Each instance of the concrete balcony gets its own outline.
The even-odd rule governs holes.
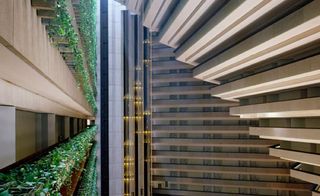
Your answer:
[[[219,86],[213,88],[211,92],[213,96],[219,97],[223,99],[233,99],[265,93],[309,85],[315,84],[320,82],[320,55],[318,55],[281,67],[277,68],[248,77],[232,82]]]
[[[310,98],[295,100],[276,102],[244,106],[234,107],[230,109],[230,114],[239,116],[242,118],[274,118],[297,117],[306,117],[319,116],[320,112],[320,97]]]
[[[157,194],[166,195],[187,196],[208,196],[208,192],[194,191],[184,191],[180,190],[166,189],[155,189],[154,188],[153,193]],[[210,196],[251,196],[247,194],[233,194],[217,192],[210,192]]]
[[[166,58],[175,57],[174,50],[174,49],[167,47],[163,47],[161,48],[156,48],[152,49],[152,58],[155,59],[162,58]]]
[[[295,183],[273,182],[253,181],[231,180],[209,179],[189,178],[177,177],[157,176],[153,176],[153,181],[168,181],[169,183],[178,184],[198,185],[202,186],[204,185],[208,186],[221,187],[247,188],[261,189],[272,190],[293,191],[310,192],[311,184]]]
[[[172,70],[186,69],[190,69],[192,67],[191,65],[180,62],[173,60],[171,61],[156,61],[152,62],[152,70],[155,71]]]
[[[260,18],[267,14],[285,1],[255,1],[254,3],[250,1],[234,1],[227,4],[213,17],[198,31],[177,50],[177,58],[179,61],[186,62],[190,64],[197,65],[200,58],[239,32],[243,29],[256,21]]]
[[[297,162],[299,162],[316,166],[320,166],[320,158],[319,154],[309,153],[308,152],[296,151],[288,149],[281,149],[278,145],[277,147],[271,148],[269,148],[269,152],[271,156],[278,157],[282,159]]]
[[[152,156],[154,160],[154,163],[156,163],[158,159],[170,159],[174,158],[179,159],[188,159],[193,160],[191,159],[206,160],[214,160],[235,161],[247,161],[268,162],[287,162],[289,161],[285,160],[265,154],[251,153],[219,153],[197,152],[185,152],[165,151],[153,151],[153,155]]]
[[[220,147],[229,148],[235,147],[256,148],[265,148],[276,144],[280,142],[271,140],[251,139],[197,139],[191,139],[171,138],[153,138],[152,143],[153,147],[162,146],[185,146],[192,147],[197,146],[197,147],[201,146],[206,147]]]
[[[156,99],[152,101],[153,108],[174,108],[189,107],[187,108],[196,107],[225,107],[238,106],[239,104],[238,102],[234,102],[218,99],[194,99],[174,100],[158,100]]]
[[[189,82],[200,81],[192,77],[192,73],[178,73],[176,74],[161,74],[153,75],[152,77],[152,81],[150,81],[154,84],[162,83],[179,82]]]
[[[173,112],[165,113],[167,112],[163,112],[159,113],[153,113],[152,119],[155,120],[239,120],[240,118],[236,116],[230,116],[228,112],[183,112],[177,113]]]
[[[177,48],[184,40],[184,38],[189,36],[191,31],[198,28],[212,13],[218,7],[220,2],[215,0],[207,0],[205,1],[198,0],[194,1],[180,1],[169,18],[165,25],[162,29],[160,35],[160,42],[173,48]]]
[[[320,184],[320,175],[318,174],[311,173],[296,169],[291,169],[290,172],[290,176],[307,182],[315,184]]]
[[[211,173],[225,174],[244,175],[253,175],[274,176],[290,176],[290,174],[289,169],[283,168],[269,168],[261,167],[263,168],[255,167],[248,167],[226,166],[218,166],[196,165],[191,165],[171,164],[153,164],[152,169],[152,171],[157,172],[167,172],[171,171],[182,172],[190,172]]]
[[[153,87],[153,91],[152,95],[189,95],[206,94],[210,94],[210,89],[208,89],[212,86],[207,86],[203,85],[201,86],[187,86],[179,87],[181,86],[173,87]]]
[[[172,10],[176,3],[176,1],[171,1],[159,0],[157,1],[149,1],[146,8],[145,13],[143,25],[149,28],[151,32],[152,31],[158,31],[161,26],[165,21],[165,20],[170,14]]]
[[[210,82],[227,75],[251,66],[255,64],[282,54],[287,53],[299,47],[303,47],[310,43],[319,40],[320,36],[320,15],[320,10],[316,8],[320,6],[320,1],[314,1],[300,9],[254,35],[223,53],[195,68],[194,73],[195,78]],[[195,52],[195,50],[190,47],[188,48],[191,49]],[[251,4],[248,8],[253,5]]]
[[[199,134],[227,134],[225,135],[232,134],[248,134],[248,127],[246,126],[190,126],[192,125],[186,126],[167,126],[163,125],[159,126],[155,125],[154,124],[152,133],[154,137],[158,136],[158,135],[174,133],[177,134],[185,134],[183,133],[196,135]]]
[[[269,139],[298,142],[310,143],[314,143],[319,144],[320,142],[320,130],[318,129],[297,128],[284,128],[264,127],[250,127],[249,132],[250,135],[256,135],[260,137],[260,138]]]

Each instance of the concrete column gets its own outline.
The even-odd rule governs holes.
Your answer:
[[[70,122],[69,127],[70,125],[69,133],[70,131],[70,137],[73,137],[75,135],[74,130],[74,125],[73,121],[74,123],[74,118],[72,117],[70,117],[69,122]]]
[[[75,117],[73,121],[74,127],[73,125],[74,131],[73,130],[74,134],[75,135],[79,132],[78,125],[78,119],[76,118]]]
[[[30,155],[31,155],[37,151],[37,114],[33,112],[18,110],[16,110],[16,139],[15,137],[16,143],[16,161],[20,160]]]
[[[0,141],[0,169],[5,167],[15,162],[16,160],[16,123],[15,125],[16,117],[16,111],[15,107],[7,106],[0,106],[0,136],[1,134]]]
[[[81,120],[83,119],[78,119],[78,132],[81,132],[82,130],[82,125]]]
[[[66,139],[70,137],[70,117],[64,117],[64,139]]]
[[[43,150],[48,147],[48,135],[47,122],[48,124],[47,118],[47,114],[42,113],[38,113],[37,115],[36,113],[36,151],[40,151]]]
[[[48,124],[47,122],[48,138],[48,146],[51,146],[57,143],[58,143],[58,134],[55,127],[56,123],[55,124],[56,119],[55,114],[47,114],[47,118]]]

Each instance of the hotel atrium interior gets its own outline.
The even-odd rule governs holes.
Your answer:
[[[0,196],[73,196],[245,196],[320,196],[320,0],[0,0]]]

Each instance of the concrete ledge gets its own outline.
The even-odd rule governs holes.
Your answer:
[[[218,187],[224,187],[245,188],[265,189],[268,190],[276,190],[297,191],[304,191],[309,192],[309,190],[312,186],[311,184],[295,183],[273,182],[253,181],[231,180],[209,179],[190,178],[176,177],[158,176],[154,176],[152,181],[169,181],[170,183],[177,184],[199,185],[204,186],[204,185]]]
[[[296,62],[282,67],[277,68],[261,73],[232,82],[212,88],[212,96],[220,97],[223,99],[232,99],[254,95],[281,90],[320,83],[320,55],[318,55],[313,57]]]
[[[234,107],[230,109],[230,114],[239,116],[242,118],[273,118],[296,117],[306,117],[319,116],[320,110],[320,96],[315,98],[310,98],[295,100],[276,102],[260,104],[244,106]]]
[[[320,166],[320,154],[315,154],[304,152],[278,148],[269,148],[269,152],[271,156],[279,157],[280,158],[286,160],[294,161],[295,162],[299,162],[312,165],[319,166]]]
[[[256,63],[263,61],[292,50],[296,48],[301,47],[319,39],[320,39],[320,11],[318,8],[320,5],[320,1],[314,1],[262,31],[261,31],[223,53],[203,64],[197,67],[194,71],[194,77],[200,79],[210,82],[221,77],[245,68],[253,65]]]
[[[316,129],[298,128],[286,128],[266,127],[250,127],[249,130],[249,134],[252,135],[256,135],[260,137],[261,138],[269,139],[273,139],[287,141],[301,142],[308,143],[315,143],[320,144],[320,129]]]

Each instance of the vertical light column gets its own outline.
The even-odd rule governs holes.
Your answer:
[[[0,142],[0,169],[1,169],[15,162],[16,158],[16,127],[15,123],[16,117],[16,111],[15,107],[7,106],[0,106],[0,135],[1,133]]]
[[[109,63],[108,73],[109,97],[108,101],[109,109],[109,128],[108,132],[109,140],[109,176],[109,195],[118,196],[123,196],[123,185],[124,181],[123,176],[124,175],[123,170],[123,157],[124,151],[123,142],[123,128],[124,130],[123,121],[123,74],[123,56],[122,49],[123,51],[122,42],[122,22],[121,11],[124,7],[117,2],[112,0],[108,0],[109,5],[108,9],[108,27],[109,31],[108,38],[109,48],[108,53]],[[107,165],[103,166],[107,168]],[[100,130],[103,131],[108,131],[106,130]]]

